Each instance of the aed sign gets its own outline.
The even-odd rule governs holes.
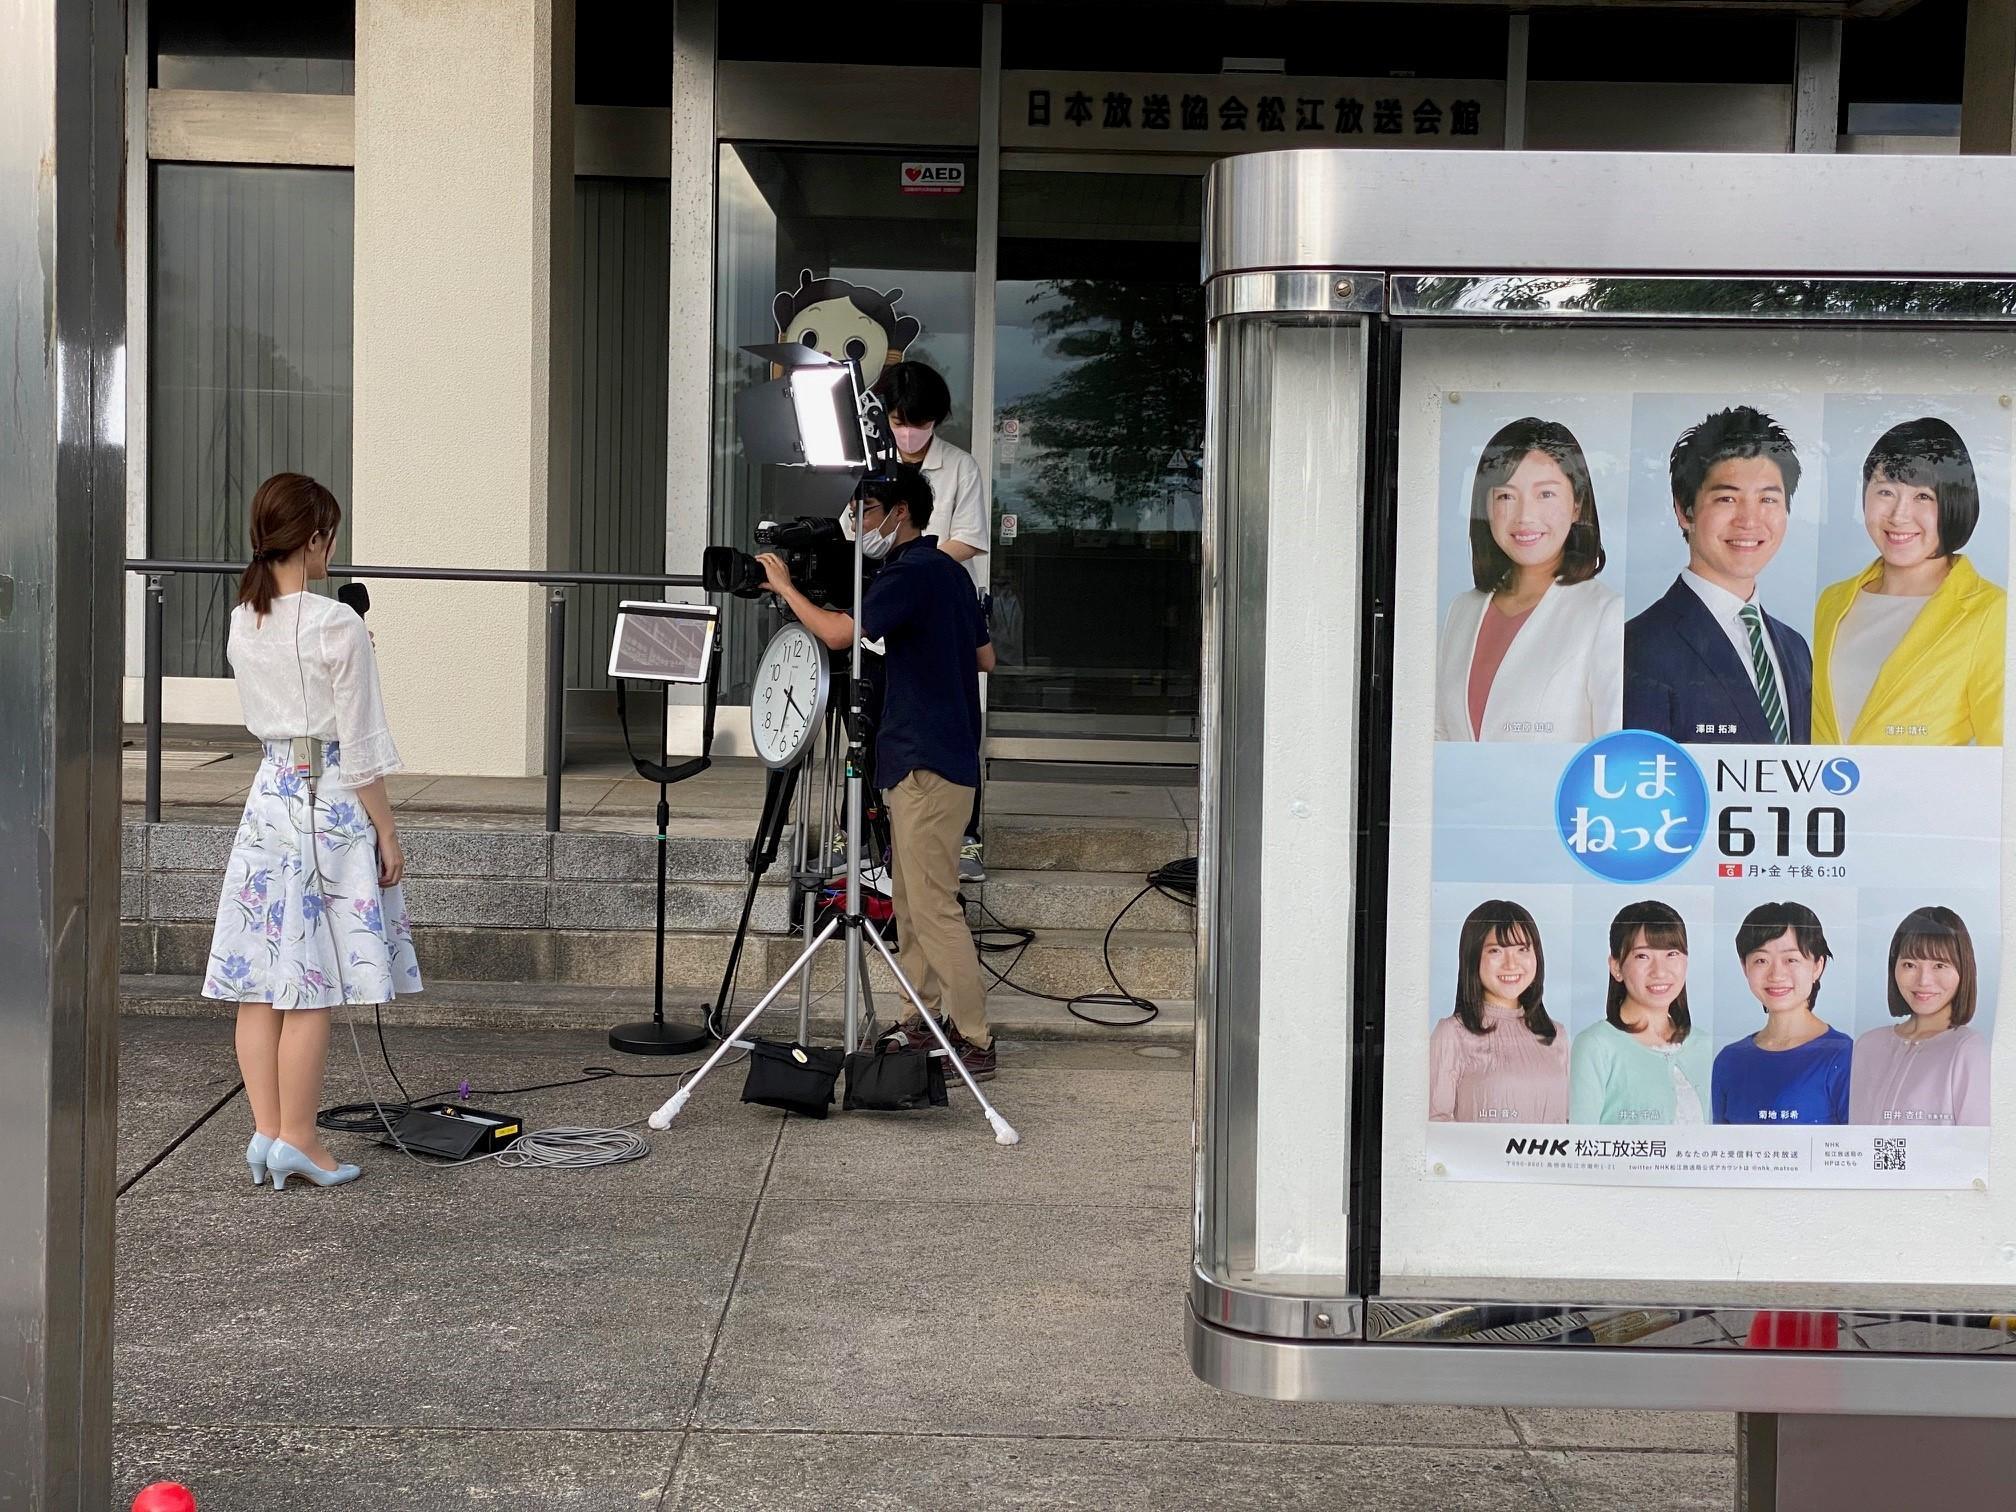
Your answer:
[[[901,166],[901,191],[906,194],[945,195],[962,193],[966,182],[966,165],[962,162],[904,162]]]

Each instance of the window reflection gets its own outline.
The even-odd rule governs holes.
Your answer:
[[[888,354],[928,363],[945,377],[953,392],[954,412],[940,430],[954,445],[969,446],[976,232],[972,196],[905,193],[902,152],[850,152],[729,144],[721,148],[717,221],[715,392],[713,396],[713,541],[750,551],[757,522],[839,510],[831,480],[794,469],[755,466],[744,460],[734,426],[735,394],[768,378],[768,369],[739,348],[779,339],[777,295],[797,290],[806,271],[883,293],[900,288],[897,312],[922,324],[905,348]],[[779,622],[773,610],[751,601],[730,600],[724,622],[724,701],[746,702],[756,656]],[[958,162],[960,154],[933,154],[934,158]],[[967,182],[973,182],[974,164],[967,158]]]
[[[1198,676],[1204,313],[1196,272],[1202,190],[1188,176],[1012,173],[1004,176],[1001,279],[997,287],[995,538],[991,568],[993,625],[1001,666],[990,690],[990,726],[996,733],[1194,735]]]

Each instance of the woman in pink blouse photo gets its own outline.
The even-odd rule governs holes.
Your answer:
[[[1566,1122],[1568,1109],[1569,1041],[1544,1007],[1544,959],[1539,929],[1530,911],[1514,901],[1490,900],[1473,909],[1463,924],[1458,943],[1457,983],[1453,1013],[1435,1025],[1430,1042],[1430,1120],[1535,1124]]]
[[[1468,529],[1473,588],[1458,594],[1449,607],[1438,647],[1435,735],[1438,741],[1582,743],[1619,728],[1622,720],[1623,611],[1621,595],[1598,580],[1606,562],[1592,474],[1579,440],[1560,422],[1529,416],[1501,427],[1482,448],[1472,485]]]
[[[1897,926],[1889,951],[1887,999],[1890,1014],[1901,1022],[1866,1032],[1856,1041],[1851,1070],[1849,1123],[1859,1125],[1936,1127],[1989,1124],[1989,1041],[1969,1023],[1976,1011],[1979,987],[1975,953],[1965,922],[1950,908],[1931,906],[1915,909]]]

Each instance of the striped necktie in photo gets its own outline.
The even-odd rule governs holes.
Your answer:
[[[1754,602],[1743,605],[1739,617],[1746,628],[1757,694],[1775,743],[1786,744],[1789,739],[1789,728],[1785,709],[1771,660],[1766,648],[1761,611]]]

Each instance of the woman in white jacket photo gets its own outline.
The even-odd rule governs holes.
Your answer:
[[[1438,740],[1584,743],[1621,726],[1623,621],[1622,595],[1596,580],[1606,561],[1590,470],[1576,436],[1560,423],[1527,416],[1502,427],[1483,448],[1473,483],[1469,522],[1473,588],[1460,594],[1450,607],[1439,643],[1435,733]]]

